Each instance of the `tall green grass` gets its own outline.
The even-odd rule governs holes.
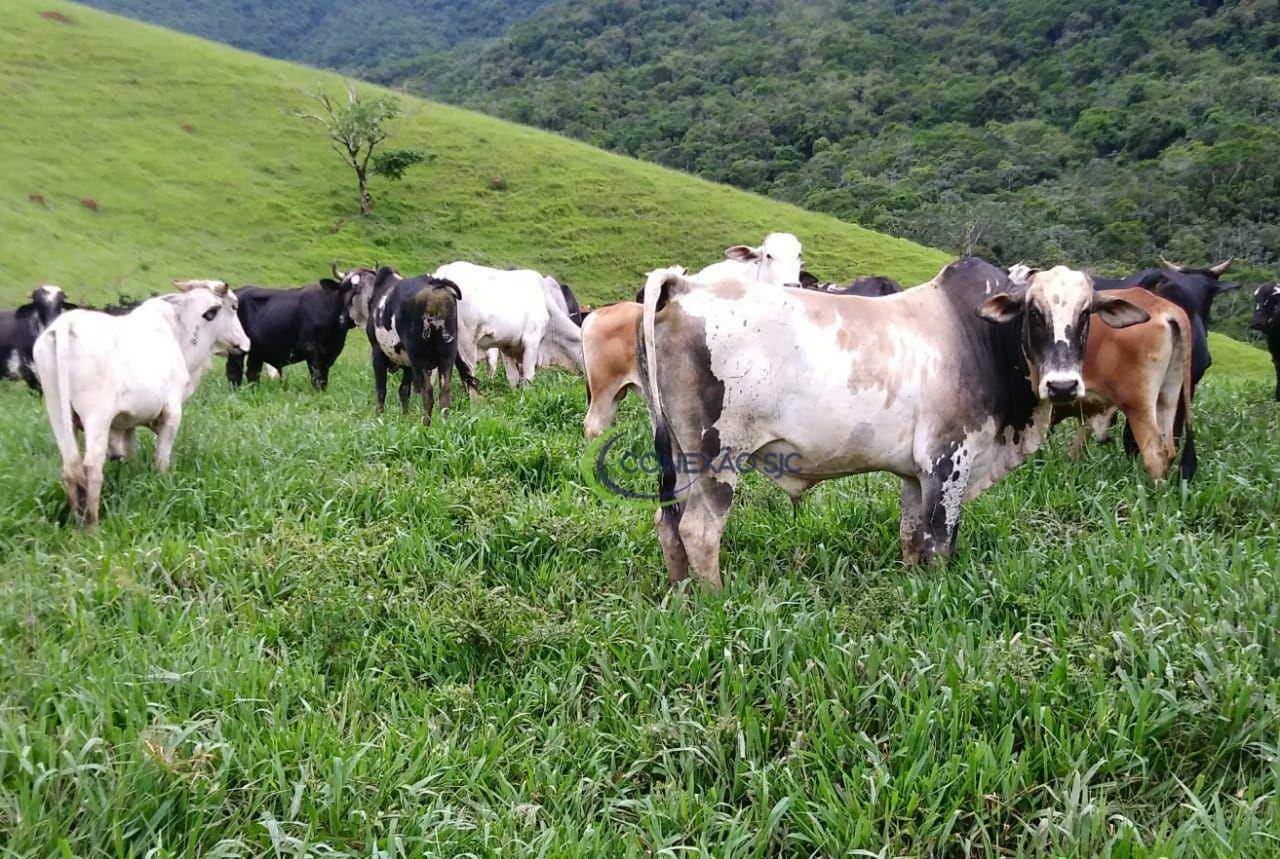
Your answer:
[[[524,393],[486,384],[481,401],[424,430],[416,416],[374,418],[366,349],[354,335],[326,394],[314,395],[296,367],[282,381],[231,393],[214,373],[189,403],[171,474],[156,474],[147,435],[138,461],[109,465],[102,527],[87,535],[70,526],[41,402],[17,385],[0,385],[0,856],[669,856],[884,855],[1267,856],[1276,854],[1280,648],[1276,645],[1280,431],[1264,355],[1215,336],[1215,366],[1196,403],[1201,472],[1192,484],[1156,486],[1117,447],[1093,447],[1079,465],[1065,460],[1066,433],[965,510],[958,555],[947,568],[903,569],[898,562],[896,483],[878,475],[825,484],[796,512],[771,485],[746,479],[725,537],[725,594],[669,594],[649,512],[599,499],[580,478],[582,381],[548,372]],[[591,301],[630,294],[644,268],[667,260],[710,261],[724,244],[788,225],[803,238],[820,273],[884,272],[908,281],[929,277],[943,261],[936,253],[514,126],[422,103],[402,142],[435,148],[441,160],[385,194],[374,218],[348,218],[354,197],[337,162],[293,115],[302,86],[330,78],[56,2],[9,0],[0,32],[0,298],[11,302],[44,279],[91,299],[161,288],[176,274],[284,284],[317,276],[333,257],[426,269],[449,257],[536,265],[564,277]],[[630,399],[620,420],[644,427],[642,406]],[[71,25],[39,16],[60,9]]]

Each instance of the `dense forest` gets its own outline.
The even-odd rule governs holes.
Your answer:
[[[832,213],[865,225],[957,250],[972,248],[1001,259],[1064,259],[1137,264],[1160,252],[1191,261],[1237,254],[1268,263],[1280,252],[1280,131],[1280,3],[1229,3],[1152,0],[1064,3],[1048,0],[893,2],[726,0],[587,0],[553,7],[480,50],[391,64],[378,75],[441,97]]]
[[[447,5],[443,0],[363,0],[343,6],[342,19],[377,17],[379,32],[409,33],[441,15],[464,37],[502,31],[489,40],[441,49],[450,40],[398,38],[394,49],[344,24],[318,41],[302,35],[291,56],[587,140],[596,145],[692,172],[938,247],[976,252],[1000,261],[1074,262],[1112,273],[1151,263],[1160,254],[1189,264],[1240,256],[1237,276],[1246,283],[1274,277],[1280,246],[1280,0],[1079,0],[1070,4],[1048,0],[668,0],[463,0]],[[297,0],[285,4],[202,0],[170,15],[245,8],[298,24],[312,7],[339,7],[328,0]],[[158,0],[94,0],[110,8],[160,5]],[[271,37],[282,44],[296,38],[281,31]]]
[[[109,0],[83,0],[90,6],[212,39],[261,54],[359,74],[373,66],[399,58],[415,56],[426,50],[451,48],[458,44],[501,34],[514,22],[526,18],[551,0],[326,0]]]

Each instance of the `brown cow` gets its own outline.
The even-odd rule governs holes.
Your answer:
[[[1087,395],[1077,404],[1058,408],[1056,417],[1078,416],[1082,422],[1069,454],[1077,459],[1091,431],[1098,440],[1106,440],[1116,410],[1124,412],[1135,437],[1146,468],[1152,480],[1163,480],[1177,454],[1176,435],[1185,426],[1186,438],[1180,468],[1182,479],[1191,479],[1196,469],[1191,416],[1191,381],[1193,333],[1187,314],[1177,305],[1142,288],[1110,290],[1105,294],[1123,298],[1147,311],[1149,321],[1125,328],[1097,325],[1090,328],[1086,347],[1084,374]]]
[[[635,302],[622,302],[597,308],[585,318],[582,329],[582,341],[589,405],[583,425],[587,439],[595,439],[611,425],[619,405],[629,390],[638,390],[640,383],[636,363],[637,325],[642,315],[642,305]]]

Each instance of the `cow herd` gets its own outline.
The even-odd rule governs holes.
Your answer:
[[[567,285],[531,269],[499,270],[459,260],[407,279],[387,265],[340,271],[301,288],[273,289],[205,280],[173,281],[178,292],[102,310],[76,308],[58,287],[40,286],[22,308],[0,312],[0,372],[42,391],[71,508],[86,527],[98,520],[105,459],[132,456],[137,426],[155,431],[157,468],[167,469],[185,404],[217,353],[227,355],[226,375],[233,387],[305,362],[314,388],[322,391],[353,327],[364,328],[370,347],[377,413],[384,408],[388,375],[399,371],[399,400],[406,413],[413,393],[421,396],[424,421],[451,408],[454,369],[475,403],[478,364],[503,365],[510,385],[529,384],[540,366],[586,374],[586,438],[597,438],[611,425],[621,399],[634,390],[648,405],[660,474],[655,522],[669,578],[720,586],[720,542],[742,468],[705,467],[705,463],[784,462],[787,467],[767,473],[796,503],[818,481],[883,470],[901,478],[900,539],[904,562],[944,558],[953,551],[962,505],[1028,458],[1062,419],[1080,421],[1073,457],[1090,436],[1106,440],[1118,412],[1126,416],[1126,442],[1156,481],[1165,477],[1181,449],[1180,476],[1195,474],[1193,391],[1211,362],[1206,335],[1213,298],[1234,286],[1221,280],[1231,261],[1201,270],[1162,264],[1112,282],[1061,265],[1042,271],[1021,263],[1004,270],[974,257],[956,260],[926,283],[905,291],[888,277],[862,277],[847,283],[824,282],[803,269],[802,243],[790,233],[771,233],[758,246],[732,245],[721,260],[692,275],[679,265],[650,272],[635,300],[583,309]],[[1280,382],[1280,286],[1268,283],[1256,291],[1253,327],[1266,334]]]

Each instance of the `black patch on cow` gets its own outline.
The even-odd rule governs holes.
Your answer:
[[[1280,402],[1280,283],[1267,283],[1257,289],[1255,296],[1255,307],[1250,327],[1264,334],[1266,338],[1276,375],[1275,399]]]
[[[65,297],[61,291],[49,293],[40,287],[31,293],[31,301],[13,310],[0,311],[0,379],[11,378],[23,380],[33,390],[41,390],[34,368],[33,347],[40,333],[62,313],[77,307],[65,301]]]
[[[844,295],[853,295],[867,297],[881,297],[898,293],[902,291],[902,286],[896,281],[890,278],[882,276],[864,276],[842,285],[828,285],[825,290],[831,294]]]
[[[947,265],[936,282],[953,310],[953,317],[960,334],[961,376],[978,415],[990,414],[996,418],[998,431],[1009,427],[1019,434],[1031,425],[1039,396],[1029,383],[1030,370],[1023,351],[1023,321],[1027,315],[1006,323],[991,323],[979,317],[976,311],[986,299],[1001,292],[1012,292],[1015,288],[1003,270],[976,257],[966,257]]]

